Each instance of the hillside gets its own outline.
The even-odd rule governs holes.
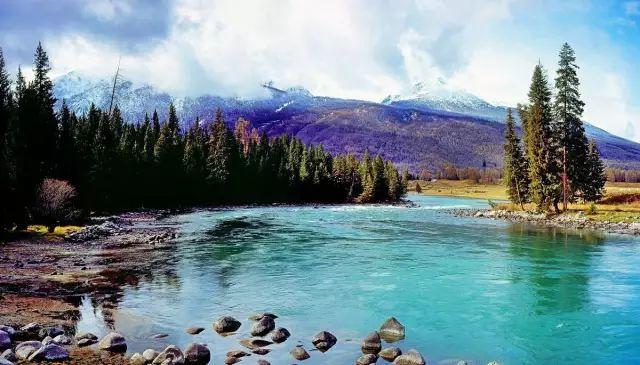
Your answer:
[[[271,136],[287,133],[300,138],[307,143],[321,143],[331,153],[352,152],[359,155],[367,148],[415,171],[438,168],[447,162],[460,166],[481,166],[484,160],[488,166],[500,166],[502,161],[503,119],[506,108],[492,105],[468,93],[453,91],[430,93],[420,86],[421,97],[391,96],[381,103],[313,96],[306,89],[296,88],[282,90],[269,85],[264,85],[271,95],[255,99],[227,98],[208,96],[176,99],[165,93],[158,92],[149,86],[136,86],[129,81],[119,83],[116,92],[116,101],[127,121],[140,122],[146,113],[155,110],[164,118],[170,102],[174,100],[180,117],[184,123],[189,123],[198,117],[210,122],[217,107],[222,108],[227,121],[233,123],[240,117],[247,119],[257,128]],[[77,74],[71,73],[55,80],[55,94],[58,99],[64,99],[76,113],[85,113],[92,102],[102,108],[108,108],[111,91],[110,83],[103,80],[89,81]],[[586,133],[597,141],[607,165],[628,168],[640,168],[640,144],[613,135],[588,124]]]

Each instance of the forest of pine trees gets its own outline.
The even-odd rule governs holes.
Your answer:
[[[539,210],[547,210],[553,207],[556,212],[560,211],[558,204],[566,198],[568,202],[574,202],[579,199],[586,201],[597,201],[602,197],[604,189],[605,173],[598,149],[593,141],[588,141],[581,118],[585,106],[580,98],[576,59],[573,49],[565,43],[560,51],[558,68],[555,80],[555,99],[549,84],[546,73],[541,63],[535,66],[529,92],[529,104],[517,106],[523,129],[522,146],[516,132],[512,111],[508,111],[504,151],[504,174],[510,200],[521,206],[528,202],[533,202]]]
[[[84,212],[107,212],[128,209],[247,203],[290,202],[396,202],[406,194],[406,173],[401,175],[393,165],[379,156],[372,157],[366,152],[361,162],[352,155],[331,156],[320,146],[306,146],[300,140],[286,136],[271,139],[252,128],[249,122],[241,119],[235,125],[235,132],[228,128],[219,109],[213,122],[205,123],[197,120],[186,130],[182,130],[173,104],[169,108],[167,121],[160,121],[156,112],[137,124],[125,123],[117,106],[110,110],[101,110],[92,105],[85,115],[75,115],[64,103],[58,112],[54,111],[53,85],[49,75],[50,68],[47,54],[39,43],[35,54],[34,79],[27,83],[19,68],[15,83],[11,82],[0,48],[0,202],[0,230],[25,227],[29,223],[38,222],[36,200],[41,182],[49,178],[67,181],[77,190],[76,206]]]

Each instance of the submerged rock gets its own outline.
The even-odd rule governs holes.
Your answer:
[[[362,342],[361,349],[364,354],[378,354],[381,350],[381,339],[379,333],[374,331],[365,337]]]
[[[297,360],[301,361],[310,358],[310,356],[306,350],[301,346],[297,346],[291,350],[290,354]]]
[[[271,350],[267,348],[259,348],[252,350],[252,354],[253,353],[257,355],[265,355],[269,353],[270,353]]]
[[[43,347],[42,343],[38,341],[26,341],[17,345],[15,349],[15,354],[17,358],[25,360],[29,358],[33,353]]]
[[[312,338],[312,342],[315,347],[322,352],[326,352],[337,343],[337,338],[332,334],[326,331],[321,331]]]
[[[101,339],[98,345],[100,349],[112,352],[125,352],[127,348],[126,339],[120,334],[115,332],[111,332]]]
[[[258,336],[263,337],[275,328],[275,322],[273,318],[266,316],[264,316],[252,326],[251,333],[252,336]]]
[[[228,333],[237,331],[240,328],[241,324],[238,320],[230,316],[223,316],[214,322],[213,327],[216,332],[220,334]]]
[[[190,327],[186,329],[185,332],[192,335],[196,335],[200,333],[205,330],[204,328],[200,327]]]
[[[421,355],[418,351],[412,349],[403,354],[399,356],[393,361],[392,365],[425,365],[425,361]]]
[[[232,357],[226,357],[223,363],[228,365],[237,363],[241,361],[241,359],[240,358]]]
[[[394,342],[405,338],[405,327],[394,317],[390,317],[381,325],[379,333],[382,338],[387,342]]]
[[[356,365],[366,365],[375,364],[378,358],[375,354],[365,354],[361,356],[356,360]]]
[[[210,351],[204,344],[194,343],[190,343],[186,348],[184,352],[185,364],[192,365],[204,365],[209,363],[211,356]]]
[[[226,357],[235,357],[239,358],[247,356],[250,356],[250,354],[242,350],[234,350],[226,353]]]
[[[257,365],[272,365],[268,361],[263,359],[259,359],[257,362]]]
[[[178,365],[185,364],[185,358],[183,353],[180,349],[173,345],[169,345],[165,350],[158,354],[158,356],[153,360],[152,364],[171,365]]]
[[[1,331],[0,332],[0,351],[2,351],[11,347],[12,343],[11,337],[7,332]]]
[[[397,347],[390,347],[381,350],[378,355],[385,360],[391,362],[395,360],[395,358],[396,358],[402,354],[401,350]]]
[[[66,360],[69,356],[68,351],[63,347],[56,344],[49,344],[44,346],[43,346],[34,352],[28,357],[29,361],[59,361]]]
[[[272,342],[260,339],[243,339],[239,341],[241,345],[242,345],[252,350],[258,348],[264,347],[272,344]]]
[[[275,343],[280,343],[284,342],[289,338],[291,334],[290,333],[286,328],[281,328],[282,327],[275,329],[275,330],[271,335],[271,340]]]
[[[169,335],[165,333],[158,333],[160,334],[156,334],[150,337],[153,339],[160,339],[168,337]]]

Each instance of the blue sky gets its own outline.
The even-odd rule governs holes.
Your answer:
[[[563,42],[569,42],[576,50],[580,71],[582,95],[586,103],[585,119],[612,132],[640,142],[640,0],[617,1],[595,0],[553,1],[537,0],[425,0],[421,1],[329,0],[322,1],[288,0],[131,0],[61,0],[57,1],[3,0],[0,15],[0,43],[12,70],[20,64],[29,69],[35,44],[40,39],[51,56],[54,75],[74,70],[92,77],[103,77],[112,73],[120,57],[126,78],[141,83],[148,83],[177,95],[194,95],[202,93],[247,97],[262,93],[259,83],[270,80],[281,86],[303,86],[315,94],[380,101],[387,95],[408,92],[416,81],[435,86],[438,79],[447,80],[447,87],[467,90],[493,103],[512,105],[524,101],[533,66],[539,61],[545,65],[552,80],[555,71],[558,51]]]

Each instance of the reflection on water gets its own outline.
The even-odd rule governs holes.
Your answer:
[[[267,207],[197,212],[167,219],[181,228],[178,243],[150,279],[125,288],[115,309],[107,309],[114,328],[124,333],[133,352],[150,347],[158,349],[172,343],[183,347],[192,340],[207,343],[213,352],[213,363],[222,363],[226,351],[239,348],[238,339],[248,336],[250,326],[246,318],[256,311],[273,311],[280,316],[276,323],[291,330],[292,337],[264,357],[276,365],[292,362],[288,350],[299,342],[312,349],[311,336],[321,330],[330,330],[340,339],[337,345],[327,353],[312,352],[307,364],[352,364],[359,354],[359,340],[393,314],[407,326],[407,337],[397,346],[420,349],[432,363],[454,363],[462,358],[480,364],[495,360],[508,364],[578,364],[639,363],[640,355],[640,246],[635,239],[592,232],[576,232],[470,218],[457,218],[442,212],[447,207],[471,207],[485,204],[477,200],[414,196],[419,208],[385,206]],[[106,333],[105,316],[88,301],[83,301],[81,329]],[[211,323],[222,314],[233,315],[244,323],[237,335],[222,339],[211,331]],[[185,334],[185,327],[200,326],[208,329],[197,337]],[[157,341],[149,338],[156,333],[169,333],[169,337]]]

